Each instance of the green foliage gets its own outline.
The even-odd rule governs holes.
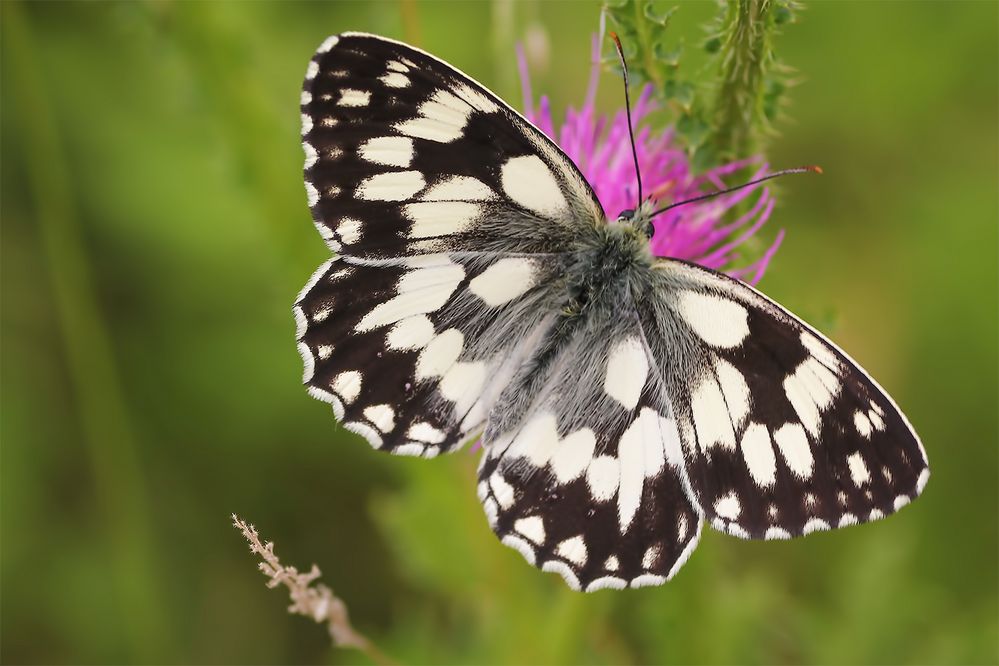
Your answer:
[[[776,58],[774,41],[781,27],[794,21],[800,6],[793,0],[736,0],[720,3],[720,14],[706,26],[707,37],[701,42],[707,61],[697,72],[682,71],[681,64],[684,42],[670,33],[670,21],[677,8],[663,9],[656,0],[609,0],[604,8],[625,43],[630,67],[638,81],[652,82],[659,98],[672,109],[676,128],[696,168],[702,169],[756,154],[763,149],[784,104],[790,70]]]

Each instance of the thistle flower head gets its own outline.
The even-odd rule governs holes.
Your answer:
[[[595,99],[600,67],[600,37],[593,37],[592,66],[585,102],[579,110],[569,107],[561,127],[556,128],[547,96],[541,96],[535,109],[526,59],[523,50],[517,49],[523,91],[525,116],[562,148],[591,185],[608,219],[615,219],[622,210],[636,208],[637,183],[629,136],[626,112],[622,109],[610,117],[596,113]],[[768,187],[757,185],[728,194],[672,209],[656,216],[653,221],[655,231],[650,241],[653,255],[687,260],[757,284],[783,239],[783,229],[759,258],[746,266],[734,267],[739,251],[763,226],[772,212],[774,200]],[[717,167],[699,175],[693,174],[685,152],[677,145],[672,128],[656,132],[642,122],[657,107],[652,97],[653,87],[646,84],[634,105],[631,118],[636,129],[634,140],[645,192],[658,201],[660,207],[675,201],[687,200],[725,187],[724,178],[755,163],[762,177],[767,166],[758,159],[743,160]],[[750,209],[733,221],[727,221],[727,212],[757,192],[758,196]]]

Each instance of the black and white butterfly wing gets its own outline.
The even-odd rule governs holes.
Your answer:
[[[703,518],[687,482],[677,423],[666,400],[661,375],[646,343],[634,304],[626,287],[608,294],[581,316],[561,319],[538,346],[535,356],[542,360],[532,370],[533,386],[514,380],[500,398],[486,433],[486,447],[479,474],[479,494],[493,528],[504,543],[517,549],[530,562],[543,570],[558,572],[572,588],[587,590],[661,585],[679,569],[696,546]]]
[[[564,154],[528,122],[482,86],[440,60],[404,44],[365,34],[346,33],[326,39],[308,65],[301,101],[306,190],[316,226],[337,256],[316,272],[296,301],[299,349],[305,364],[305,382],[313,396],[331,403],[338,418],[377,447],[397,453],[430,456],[455,448],[481,427],[490,406],[521,354],[521,342],[544,326],[544,314],[559,306],[551,301],[559,263],[551,259],[566,251],[580,226],[602,222],[600,208],[589,186]]]
[[[493,254],[563,252],[576,224],[602,220],[602,211],[591,189],[568,158],[536,128],[487,89],[441,60],[405,44],[366,34],[346,33],[328,38],[309,63],[301,101],[306,190],[316,226],[334,251],[359,259],[389,259],[430,253],[468,251]]]
[[[921,492],[930,476],[925,451],[910,424],[886,392],[854,361],[822,335],[746,284],[706,269],[676,260],[659,262],[653,299],[642,306],[642,321],[664,374],[668,400],[678,421],[690,485],[707,519],[718,529],[746,538],[785,538],[876,519],[898,510]]]

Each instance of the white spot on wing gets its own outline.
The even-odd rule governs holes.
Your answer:
[[[398,321],[390,330],[386,338],[386,344],[390,349],[399,350],[410,350],[423,348],[432,338],[435,332],[433,323],[425,314],[418,314]]]
[[[587,468],[593,457],[596,441],[594,433],[590,428],[582,428],[562,439],[555,450],[550,462],[551,469],[559,483],[566,483],[579,477]]]
[[[564,579],[566,583],[571,589],[576,590],[580,589],[579,581],[571,567],[564,562],[557,560],[548,560],[542,566],[542,571],[558,573]]]
[[[343,89],[338,104],[345,107],[360,107],[367,106],[370,100],[371,94],[369,91],[364,91],[352,89]]]
[[[445,373],[440,382],[439,389],[445,398],[455,403],[455,409],[460,414],[465,414],[480,394],[486,377],[487,369],[486,364],[482,362],[457,362]]]
[[[786,463],[793,473],[804,479],[810,478],[813,470],[814,461],[805,432],[801,425],[796,423],[787,423],[780,427],[774,434],[774,439]]]
[[[445,143],[461,137],[469,116],[472,110],[469,105],[446,90],[438,90],[431,99],[421,105],[417,117],[394,125],[395,129],[404,135]]]
[[[737,302],[721,296],[690,291],[682,291],[679,296],[678,303],[681,316],[701,339],[711,346],[722,348],[734,348],[739,346],[749,334],[747,309]]]
[[[509,509],[513,504],[515,497],[514,490],[499,472],[494,472],[490,477],[489,483],[495,497],[502,508]]]
[[[393,409],[387,404],[379,404],[366,407],[363,411],[364,416],[380,431],[384,433],[389,433],[395,428],[395,414]]]
[[[692,408],[694,424],[700,449],[704,451],[715,445],[720,445],[731,450],[735,449],[736,444],[730,416],[721,391],[714,377],[710,376],[704,379],[692,396]]]
[[[298,345],[298,349],[304,365],[303,376],[303,383],[308,383],[313,377],[315,365],[315,360],[308,345],[301,341]]]
[[[393,88],[406,88],[410,83],[409,78],[403,74],[398,72],[389,72],[378,79],[386,86]]]
[[[714,511],[717,515],[729,520],[736,520],[741,513],[741,504],[737,495],[734,491],[730,492],[718,499],[714,504]]]
[[[350,245],[356,243],[360,240],[361,233],[361,221],[350,218],[342,218],[336,229],[336,233],[343,243]]]
[[[537,415],[526,424],[517,436],[510,449],[511,455],[524,457],[532,464],[537,467],[541,467],[547,464],[558,447],[559,439],[555,414],[545,412]]]
[[[466,83],[459,83],[455,88],[455,94],[479,111],[486,113],[492,113],[498,111],[499,107],[486,95]]]
[[[591,581],[585,588],[586,592],[592,592],[604,589],[616,589],[614,590],[625,589],[627,586],[627,581],[618,577],[610,576],[604,576]]]
[[[587,549],[584,541],[581,535],[577,535],[559,543],[555,551],[557,555],[579,566],[585,565],[587,558]]]
[[[306,181],[305,186],[307,197],[307,202],[310,208],[311,207],[315,206],[319,199],[319,193],[317,189],[310,183]]]
[[[608,356],[603,388],[605,392],[620,403],[625,409],[632,410],[637,406],[642,389],[646,382],[648,371],[648,361],[643,346],[636,337],[629,337],[617,343]]]
[[[309,169],[315,164],[318,159],[318,155],[314,147],[310,143],[306,142],[303,145],[303,150],[305,154],[304,169]]]
[[[405,168],[409,167],[412,161],[414,151],[413,140],[407,137],[393,136],[383,136],[370,139],[359,146],[358,153],[361,158],[370,162],[383,165]]]
[[[495,192],[481,181],[475,178],[467,176],[451,176],[433,185],[420,198],[425,201],[482,201],[495,199]]]
[[[516,550],[533,566],[536,560],[536,555],[532,546],[516,535],[508,534],[502,538],[501,542],[506,545]],[[495,525],[495,518],[490,522]],[[493,509],[495,512],[495,504]]]
[[[830,529],[830,525],[824,520],[817,518],[813,518],[806,522],[802,530],[805,535],[818,531],[825,531]]]
[[[317,50],[317,53],[325,53],[329,51],[337,44],[339,40],[339,36],[335,35],[331,35],[325,39]]]
[[[769,431],[765,425],[753,422],[748,425],[743,435],[741,446],[744,459],[751,475],[758,486],[763,487],[774,485],[776,478],[776,459]]]
[[[636,577],[630,581],[630,588],[637,588],[659,586],[666,582],[666,578],[662,576],[653,574],[643,574]]]
[[[381,448],[383,441],[380,434],[375,430],[366,424],[361,422],[353,421],[343,422],[345,428],[355,433],[360,435],[367,440],[372,447],[377,448]]]
[[[859,452],[850,455],[847,459],[851,477],[855,485],[859,487],[868,482],[870,478],[870,474],[863,457]]]
[[[591,493],[597,501],[609,501],[617,490],[620,479],[620,466],[616,458],[604,455],[593,459],[588,468],[586,478]]]
[[[398,286],[399,292],[396,296],[376,306],[363,317],[355,327],[355,331],[364,332],[397,322],[411,316],[436,311],[446,304],[464,277],[464,269],[458,264],[451,263],[410,271],[401,278]]]
[[[528,155],[509,159],[503,166],[501,173],[501,181],[504,192],[516,203],[532,211],[545,216],[556,217],[567,208],[567,203],[559,183],[546,164],[537,155]]]
[[[450,235],[460,232],[466,229],[473,223],[480,213],[480,207],[474,203],[455,201],[443,202],[421,202],[408,204],[404,207],[404,213],[413,223],[408,233],[408,238],[431,238]]]
[[[306,79],[311,80],[315,78],[318,73],[319,69],[318,63],[312,60],[311,59],[307,66]]]
[[[631,524],[640,506],[643,494],[645,477],[655,475],[663,466],[665,461],[659,415],[653,409],[645,407],[622,435],[618,447],[620,478],[618,497],[618,509],[620,530],[623,534]]]
[[[518,519],[514,524],[514,529],[521,534],[537,544],[543,544],[545,540],[545,532],[543,519],[539,516],[531,516],[526,518]]]
[[[750,391],[744,375],[735,366],[720,358],[715,358],[715,366],[718,380],[728,408],[729,413],[737,429],[741,426],[750,412]]]
[[[406,435],[412,439],[427,443],[438,444],[443,442],[446,437],[445,433],[428,423],[424,422],[419,422],[412,425]]]
[[[872,431],[872,425],[866,414],[863,411],[857,410],[854,415],[854,424],[857,431],[863,438],[869,438]]]
[[[464,337],[459,330],[452,328],[444,331],[433,338],[421,353],[418,359],[416,367],[416,379],[423,379],[441,376],[452,366],[459,356],[463,347]]]
[[[358,186],[355,195],[360,199],[374,201],[402,201],[410,199],[425,186],[425,179],[420,171],[400,171],[377,174],[366,179]]]
[[[802,345],[808,350],[811,355],[817,359],[828,368],[839,370],[841,365],[839,360],[834,352],[817,338],[808,331],[802,331],[800,338]]]
[[[491,307],[495,307],[506,303],[520,296],[533,286],[535,282],[535,263],[529,259],[508,257],[500,259],[469,282],[469,290]],[[451,205],[473,205],[471,204],[447,204]]]
[[[350,404],[357,398],[360,393],[362,382],[362,377],[360,372],[356,371],[347,371],[341,373],[336,376],[331,384],[331,388],[342,398],[345,403]]]

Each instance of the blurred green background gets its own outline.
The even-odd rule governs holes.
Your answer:
[[[761,286],[767,293],[823,327],[893,393],[923,437],[934,472],[926,492],[914,505],[882,523],[780,543],[748,543],[707,530],[694,557],[665,588],[577,594],[495,541],[473,492],[476,456],[466,452],[431,461],[386,457],[335,425],[328,408],[304,394],[290,308],[295,294],[327,253],[310,223],[302,184],[298,100],[305,64],[326,34],[355,28],[413,41],[467,71],[519,106],[513,44],[530,32],[547,35],[548,56],[535,62],[534,90],[550,93],[557,109],[582,102],[598,3],[314,3],[159,2],[1,4],[2,14],[2,422],[2,636],[5,663],[365,663],[358,652],[333,650],[322,628],[285,613],[286,595],[268,589],[228,515],[234,511],[257,525],[290,565],[317,562],[363,632],[402,663],[995,663],[999,658],[999,497],[997,479],[997,328],[999,5],[993,2],[812,2],[777,44],[802,81],[769,156],[775,165],[822,164],[826,176],[785,180],[769,233],[785,227],[788,237]],[[695,52],[714,3],[681,3],[673,28]],[[621,105],[618,79],[605,74],[599,104],[608,111]]]

